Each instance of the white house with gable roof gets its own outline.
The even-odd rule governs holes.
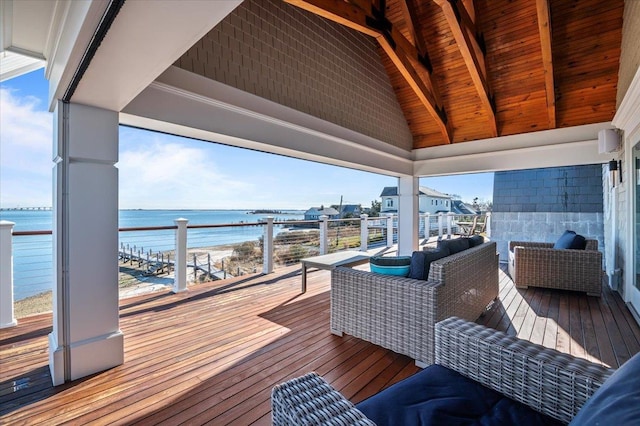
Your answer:
[[[433,214],[442,212],[447,213],[451,211],[452,199],[449,195],[445,194],[424,186],[419,186],[419,211],[422,213],[429,213]],[[398,191],[398,187],[385,187],[381,194],[381,213],[397,213],[399,200]]]

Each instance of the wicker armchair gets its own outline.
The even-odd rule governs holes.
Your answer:
[[[535,410],[565,423],[570,422],[587,400],[615,370],[513,337],[501,332],[456,318],[450,318],[436,324],[436,363],[455,371]],[[274,425],[374,425],[366,416],[315,373],[311,373],[279,385],[272,390],[272,416]]]
[[[488,242],[432,262],[428,281],[376,274],[366,271],[338,267],[332,271],[331,310],[331,332],[340,336],[345,333],[408,356],[416,360],[416,365],[423,367],[434,363],[434,327],[436,322],[454,315],[469,320],[476,320],[497,296],[499,291],[498,260],[495,242]]]
[[[509,241],[509,273],[517,288],[526,288],[530,286],[585,292],[592,296],[600,296],[602,289],[602,254],[598,249],[598,240],[588,239],[585,250],[553,249],[553,243]]]

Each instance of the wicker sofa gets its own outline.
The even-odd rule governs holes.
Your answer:
[[[455,316],[474,321],[498,295],[498,259],[495,242],[488,242],[432,262],[427,281],[376,274],[366,271],[338,267],[332,271],[331,306],[331,333],[342,336],[343,332],[415,359],[417,365],[423,367],[433,363],[435,346],[434,327],[437,322],[451,316]]]
[[[614,370],[513,337],[501,332],[456,318],[450,318],[436,324],[436,364],[458,373],[473,384],[480,384],[510,401],[525,405],[524,410],[532,409],[534,417],[542,414],[563,423],[570,422],[595,392],[613,374]],[[379,415],[392,423],[402,423],[397,407],[398,401],[388,397],[394,387],[399,387],[414,376],[387,389],[356,406],[352,404],[314,372],[276,386],[272,392],[272,416],[274,425],[376,425],[363,412],[368,412],[373,417]],[[628,424],[625,419],[637,419],[639,407],[631,402],[639,393],[636,383],[639,355],[629,362],[636,373],[629,377],[629,370],[617,376],[627,381],[623,389],[618,388],[623,396],[608,394],[612,389],[603,388],[600,394],[610,398],[602,404],[606,415],[618,416],[618,424]],[[499,424],[524,424],[528,422],[512,418],[507,421],[492,416],[492,422]],[[576,417],[577,424],[582,424],[587,419],[593,420],[593,411],[583,412],[579,421]],[[433,366],[419,373],[429,380],[428,371],[439,366]],[[433,387],[422,385],[420,393],[431,392]],[[446,411],[440,408],[435,419],[442,423],[442,413]],[[415,411],[414,403],[403,406]],[[378,424],[385,424],[384,419],[377,419]],[[613,384],[613,391],[619,385],[619,381]],[[419,423],[414,416],[411,424]],[[628,395],[629,400],[624,402],[624,395]],[[463,415],[469,414],[465,408]],[[617,401],[612,405],[611,400]]]
[[[554,243],[514,241],[509,241],[509,273],[517,288],[526,288],[530,286],[585,292],[592,296],[600,296],[602,289],[602,254],[598,249],[598,241],[593,239],[586,239],[586,250],[554,249]]]

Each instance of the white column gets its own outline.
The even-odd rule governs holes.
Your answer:
[[[272,273],[274,269],[273,252],[273,227],[274,217],[266,217],[266,222],[264,230],[263,247],[263,273],[266,274]]]
[[[177,227],[175,234],[175,247],[174,270],[174,278],[173,293],[179,293],[187,290],[187,229],[188,219],[182,218],[174,219],[174,222]]]
[[[439,239],[442,239],[443,233],[443,213],[438,213],[438,225]]]
[[[53,384],[57,385],[120,365],[124,362],[123,335],[119,327],[118,250],[118,171],[115,165],[118,160],[118,112],[58,101],[54,115],[53,223],[54,259],[53,314],[53,330],[49,337],[49,361]]]
[[[0,328],[4,328],[16,326],[17,322],[14,315],[13,278],[12,234],[15,223],[2,220],[0,223]]]
[[[428,213],[427,212],[424,216],[424,221],[425,225],[424,232],[424,236],[425,240],[428,240],[430,237],[430,214]]]
[[[360,215],[361,223],[361,242],[360,251],[367,251],[368,249],[368,215],[366,214],[362,214]]]
[[[491,238],[491,212],[487,212],[486,215],[485,221],[486,221],[485,231],[487,236],[487,238]]]
[[[447,230],[448,238],[451,238],[452,234],[452,224],[454,213],[450,212],[448,213],[447,214]]]
[[[409,255],[418,248],[418,195],[419,191],[418,178],[411,176],[407,176],[398,178],[399,211],[398,214],[398,254],[402,256]]]
[[[394,243],[393,244],[394,222],[394,215],[390,213],[387,217],[387,247],[392,247]]]
[[[319,225],[320,235],[319,234],[320,242],[320,256],[328,253],[328,215],[322,215],[318,218],[320,219]]]

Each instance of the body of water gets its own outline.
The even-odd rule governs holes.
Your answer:
[[[176,218],[187,218],[190,224],[246,224],[246,226],[218,228],[190,229],[188,233],[188,246],[192,248],[234,244],[246,241],[257,240],[263,233],[263,227],[254,224],[269,216],[273,216],[277,221],[300,220],[304,218],[304,211],[294,210],[281,211],[281,214],[252,214],[247,210],[120,210],[119,215],[119,228],[173,226]],[[53,272],[52,259],[53,247],[51,234],[41,236],[16,236],[13,240],[14,274],[14,299],[18,300],[50,290],[53,284]],[[148,251],[160,251],[173,250],[175,243],[175,230],[160,231],[124,231],[119,233],[120,247],[134,247]],[[14,231],[52,230],[52,211],[0,211],[0,220],[7,220],[15,223]],[[276,234],[284,228],[281,224],[274,229]]]

